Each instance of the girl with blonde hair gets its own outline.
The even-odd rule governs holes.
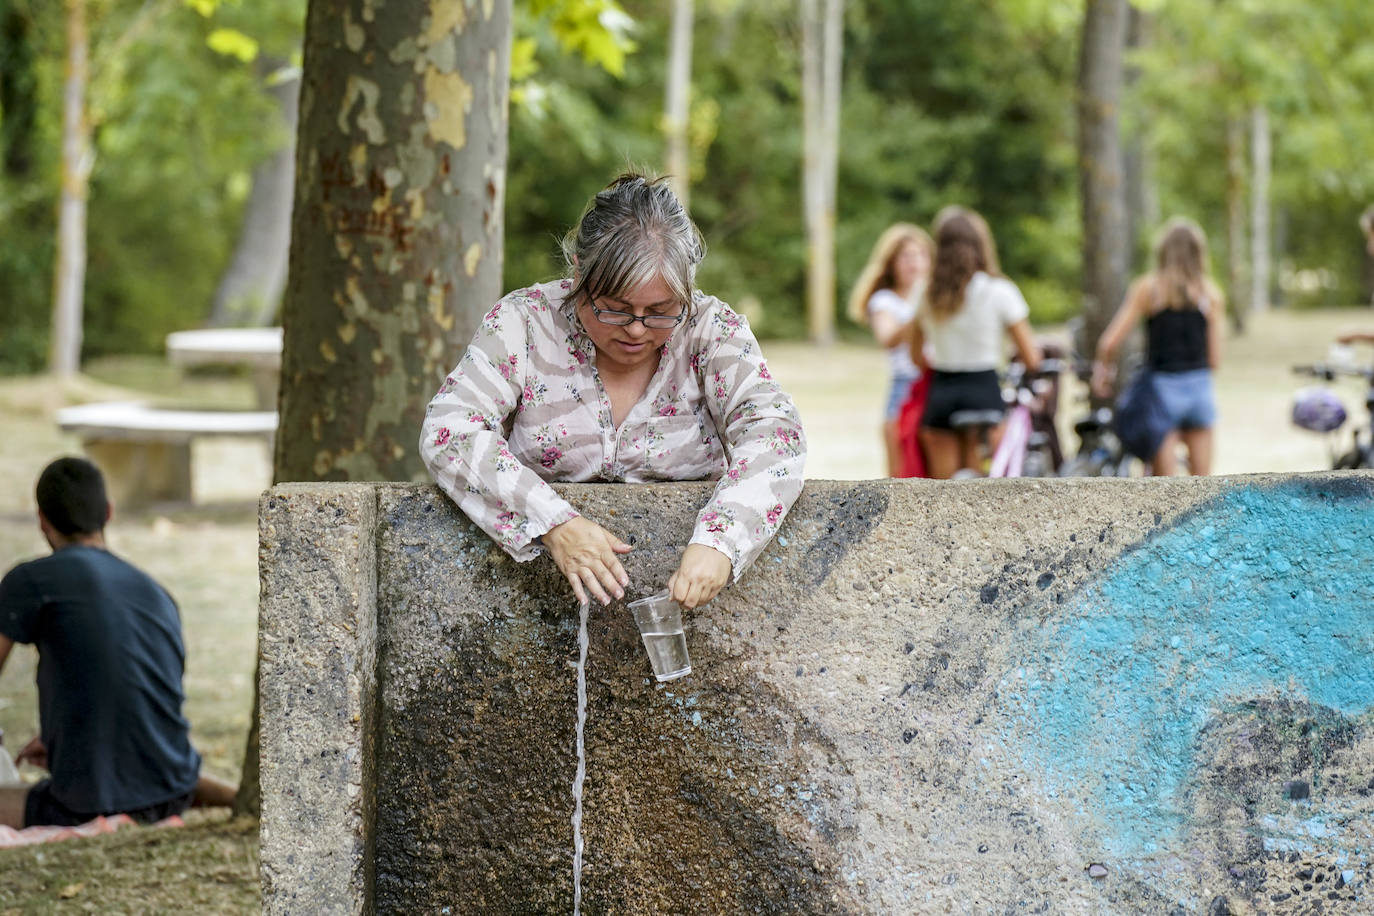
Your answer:
[[[1155,269],[1133,281],[1123,304],[1099,340],[1093,370],[1093,389],[1100,397],[1110,395],[1118,351],[1136,325],[1144,321],[1147,333],[1146,369],[1150,376],[1139,384],[1147,385],[1168,424],[1161,423],[1162,438],[1150,459],[1152,475],[1171,476],[1177,468],[1176,447],[1180,439],[1187,448],[1189,469],[1194,475],[1210,474],[1216,413],[1212,374],[1219,364],[1224,297],[1208,272],[1206,238],[1198,224],[1177,216],[1164,224],[1155,245]]]
[[[920,371],[912,361],[905,345],[916,306],[929,275],[933,244],[928,234],[914,224],[902,222],[891,226],[879,237],[851,293],[848,304],[848,315],[857,323],[870,326],[875,340],[887,351],[890,380],[885,404],[882,431],[886,451],[888,476],[898,476],[902,466],[898,436],[898,413]]]

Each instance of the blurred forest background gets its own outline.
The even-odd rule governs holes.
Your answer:
[[[1131,271],[1144,267],[1152,229],[1171,213],[1195,217],[1210,234],[1214,269],[1236,301],[1296,308],[1369,302],[1371,276],[1356,218],[1374,198],[1374,41],[1374,4],[1362,0],[1144,0],[1132,8],[1119,124],[1126,157]],[[89,179],[83,358],[119,353],[161,353],[167,332],[200,326],[273,323],[287,247],[249,203],[257,197],[280,202],[289,181],[305,0],[82,0],[89,37]],[[1025,290],[1035,323],[1061,322],[1082,308],[1083,269],[1076,112],[1085,5],[1081,0],[851,0],[845,5],[835,227],[835,294],[841,303],[880,230],[897,219],[926,223],[946,202],[970,205],[989,217],[1005,270]],[[807,247],[803,211],[802,29],[796,0],[695,0],[689,115],[690,207],[709,244],[699,284],[748,313],[762,337],[806,336]],[[630,0],[581,3],[597,26],[571,34],[541,0],[516,3],[504,274],[505,289],[558,275],[557,242],[592,192],[627,165],[665,169],[663,114],[672,4]],[[72,0],[0,0],[0,374],[38,372],[49,360],[61,167],[62,91]],[[268,301],[245,305],[232,282],[247,269]],[[1254,231],[1263,234],[1273,265],[1253,276]],[[241,250],[246,235],[271,240],[276,254]],[[840,336],[858,333],[837,317]]]

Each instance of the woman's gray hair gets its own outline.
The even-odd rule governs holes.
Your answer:
[[[704,240],[664,178],[653,178],[626,172],[593,197],[576,225],[562,240],[562,252],[575,281],[567,301],[575,301],[579,296],[619,298],[660,277],[683,308],[690,308],[695,288],[695,271],[705,254]]]

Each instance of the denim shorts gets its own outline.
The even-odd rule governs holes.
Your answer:
[[[885,421],[893,421],[897,419],[901,407],[908,397],[912,384],[920,377],[917,375],[893,375],[890,386],[884,414]]]
[[[1216,422],[1216,410],[1211,369],[1204,368],[1179,372],[1151,371],[1153,386],[1172,424],[1172,428],[1186,430],[1211,428]]]

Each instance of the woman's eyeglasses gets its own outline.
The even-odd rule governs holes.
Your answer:
[[[640,322],[648,329],[667,329],[675,327],[685,318],[685,309],[675,315],[650,314],[639,316],[623,311],[602,309],[598,308],[594,298],[589,301],[591,309],[598,322],[615,326],[626,326],[636,321]]]

